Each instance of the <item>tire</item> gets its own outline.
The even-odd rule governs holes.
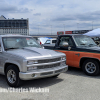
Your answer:
[[[58,74],[54,76],[51,77],[55,78],[59,76],[59,74]]]
[[[86,60],[83,64],[82,68],[84,73],[90,76],[95,76],[99,74],[100,73],[100,69],[99,64],[96,60],[95,60],[90,59]]]
[[[13,87],[17,87],[21,85],[21,81],[19,77],[19,71],[17,67],[13,65],[9,65],[6,70],[5,77],[6,75],[6,80],[9,86]]]

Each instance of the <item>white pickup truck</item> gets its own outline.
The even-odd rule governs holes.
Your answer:
[[[50,38],[52,39],[47,39],[45,43],[42,45],[47,48],[46,49],[49,47],[54,47],[57,39],[55,38]]]
[[[9,86],[15,87],[20,85],[21,80],[29,80],[38,78],[42,78],[47,77],[56,76],[63,72],[67,71],[68,67],[66,64],[66,57],[64,53],[61,53],[56,51],[44,49],[38,44],[34,38],[29,36],[13,35],[1,35],[0,38],[0,74],[2,74],[6,76],[6,80]]]

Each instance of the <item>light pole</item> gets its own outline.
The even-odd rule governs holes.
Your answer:
[[[64,26],[64,35],[65,33],[65,24],[63,24]]]
[[[51,36],[52,34],[52,24],[51,26]]]
[[[92,22],[92,31],[93,29],[93,20]]]
[[[38,26],[38,36],[39,34],[39,24]]]
[[[80,23],[77,23],[77,31],[78,29],[78,24]]]

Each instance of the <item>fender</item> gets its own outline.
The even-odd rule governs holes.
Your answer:
[[[95,59],[99,61],[100,63],[100,59],[93,57],[83,57],[80,59],[79,66],[80,68],[81,66],[81,60],[84,59]]]
[[[21,66],[18,62],[14,61],[6,60],[4,64],[4,65],[3,69],[4,67],[3,72],[5,68],[5,64],[8,63],[14,64],[18,66],[18,67],[21,72],[22,68]]]

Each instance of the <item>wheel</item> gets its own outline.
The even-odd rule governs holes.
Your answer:
[[[59,76],[59,74],[58,74],[54,76],[51,77],[55,78]]]
[[[82,68],[83,70],[87,75],[94,76],[98,75],[100,73],[100,69],[99,64],[96,60],[95,60],[90,59],[86,60],[83,64]]]
[[[14,87],[16,87],[20,85],[21,81],[19,78],[19,71],[17,67],[13,65],[11,65],[7,67],[5,75],[6,75],[6,80],[9,86]]]

